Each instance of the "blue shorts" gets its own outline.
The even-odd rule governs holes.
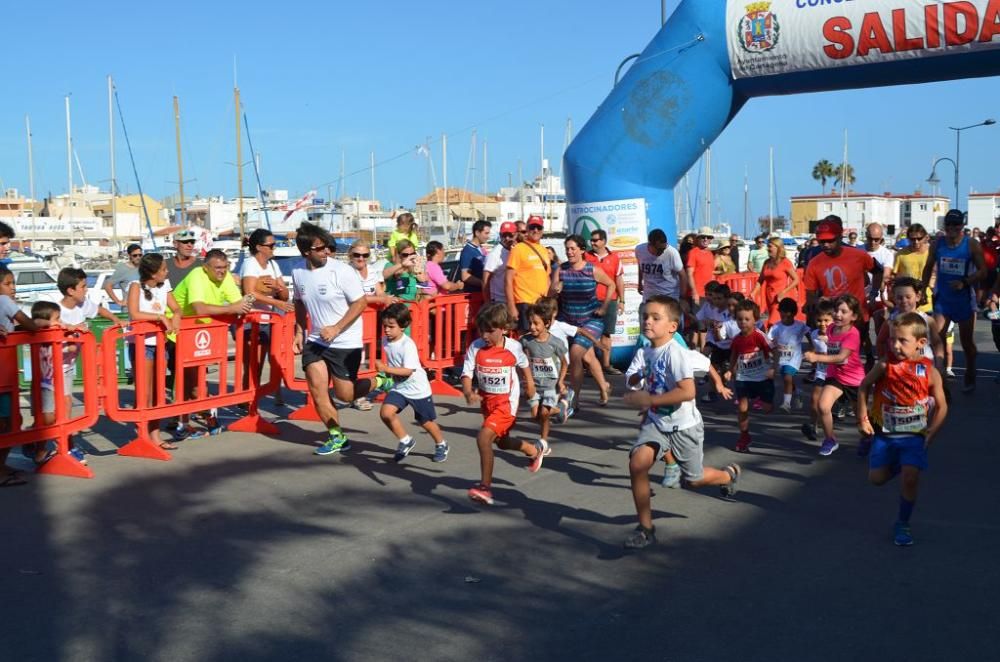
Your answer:
[[[943,316],[956,323],[960,323],[974,317],[976,310],[976,305],[970,294],[963,294],[953,297],[944,296],[940,293],[935,293],[933,303],[933,314]]]
[[[603,319],[593,318],[577,326],[579,330],[584,331],[592,337],[588,337],[578,332],[571,340],[571,345],[577,345],[587,349],[592,348],[595,344],[594,340],[599,340],[603,334],[604,328]]]
[[[2,393],[0,396],[0,418],[9,418],[12,414],[11,410],[12,398],[10,393]]]
[[[388,393],[383,401],[383,405],[392,405],[401,413],[408,406],[412,406],[417,424],[422,424],[436,420],[436,412],[432,396],[420,399],[412,399],[393,390]]]
[[[923,436],[919,435],[885,436],[876,434],[874,439],[869,458],[869,467],[874,470],[895,465],[906,466],[913,466],[922,471],[928,468],[927,452],[924,446],[925,440]]]
[[[784,376],[785,375],[793,376],[797,375],[799,369],[794,366],[788,365],[780,365],[780,374]]]
[[[737,380],[735,383],[735,394],[738,399],[759,399],[764,402],[773,403],[775,392],[774,382],[772,380],[756,381],[745,381]]]

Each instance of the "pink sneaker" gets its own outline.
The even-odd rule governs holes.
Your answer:
[[[468,490],[468,495],[471,500],[488,505],[493,505],[494,503],[493,496],[489,486],[479,483]]]
[[[535,441],[536,454],[532,459],[531,463],[528,468],[530,472],[535,473],[541,468],[544,458],[549,452],[548,442],[542,440]]]

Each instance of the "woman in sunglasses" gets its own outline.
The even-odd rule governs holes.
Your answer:
[[[423,274],[417,274],[418,263],[416,246],[406,239],[401,239],[396,243],[394,259],[386,263],[383,271],[386,293],[403,301],[417,301],[420,295],[420,282],[424,279]]]
[[[370,243],[364,239],[359,239],[352,244],[349,249],[349,263],[358,273],[361,279],[366,298],[369,304],[388,305],[397,302],[397,298],[386,294],[383,270],[373,267],[370,263],[372,252]]]

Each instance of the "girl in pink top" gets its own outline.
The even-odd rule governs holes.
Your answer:
[[[861,306],[857,298],[852,295],[845,294],[835,298],[834,327],[828,332],[827,353],[806,352],[803,357],[810,362],[828,364],[826,381],[820,394],[818,408],[825,434],[824,440],[819,451],[819,455],[828,456],[839,448],[833,429],[833,408],[838,399],[845,394],[853,400],[857,400],[858,388],[865,376],[860,354],[861,342],[860,332],[855,325],[856,321],[861,318]]]

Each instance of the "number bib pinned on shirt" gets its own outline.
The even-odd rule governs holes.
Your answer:
[[[956,276],[964,276],[966,271],[966,260],[961,258],[941,257],[939,261],[939,269],[941,274]]]
[[[511,389],[511,368],[507,367],[491,367],[477,366],[477,372],[478,382],[480,391],[489,395],[500,395],[510,393]]]
[[[763,353],[759,350],[749,353],[744,353],[739,355],[737,362],[737,380],[742,381],[761,381],[766,379],[767,365]]]
[[[558,373],[556,369],[555,361],[549,357],[537,357],[531,359],[531,366],[533,379],[537,382],[552,382],[558,380]]]
[[[882,426],[884,433],[905,433],[916,434],[926,432],[927,424],[927,407],[922,405],[904,406],[883,405]]]

